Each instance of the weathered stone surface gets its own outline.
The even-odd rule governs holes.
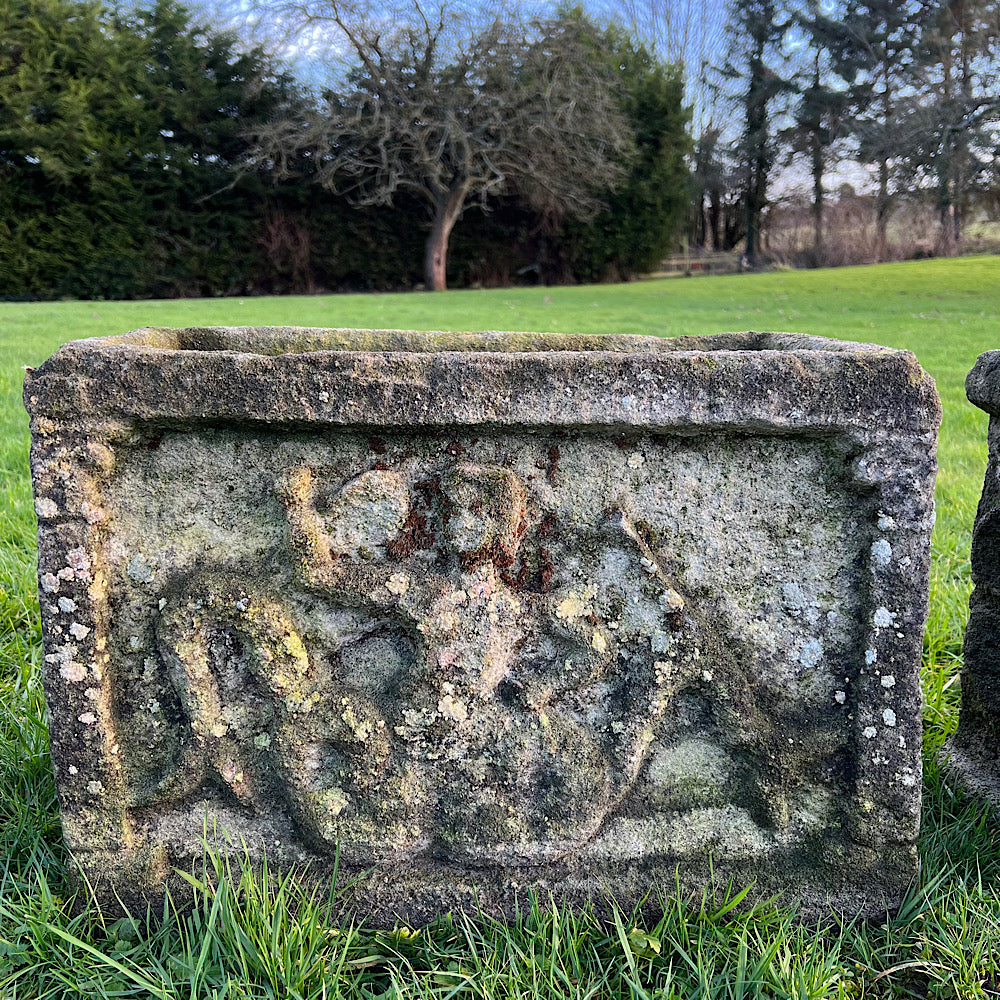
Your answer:
[[[173,867],[199,856],[205,828],[280,865],[310,860],[315,878],[333,867],[362,874],[355,899],[379,921],[422,920],[453,906],[508,910],[527,886],[573,900],[609,889],[628,904],[679,874],[684,885],[756,879],[759,894],[785,890],[813,914],[832,907],[875,915],[896,904],[915,872],[921,769],[919,660],[925,615],[938,402],[933,384],[909,353],[785,334],[727,334],[701,339],[295,330],[153,330],[66,345],[26,379],[40,553],[39,570],[52,750],[67,843],[103,895],[154,896]]]
[[[1000,814],[1000,350],[982,353],[965,381],[968,400],[990,415],[988,433],[988,461],[983,489],[973,528],[971,559],[973,590],[970,601],[970,615],[965,636],[961,677],[962,702],[958,729],[942,748],[940,759],[945,775],[954,782],[989,802]]]

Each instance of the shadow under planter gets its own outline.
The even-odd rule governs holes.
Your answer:
[[[527,888],[573,902],[610,894],[631,906],[657,887],[755,882],[755,897],[783,891],[811,917],[837,910],[879,917],[897,905],[916,872],[921,778],[920,652],[926,611],[939,400],[911,353],[790,334],[748,333],[677,339],[241,328],[158,330],[68,344],[27,377],[51,745],[66,840],[100,898],[142,905],[201,855],[204,830],[279,867],[308,862],[314,879],[339,871],[358,879],[351,898],[375,923],[422,922],[454,907],[509,914]]]

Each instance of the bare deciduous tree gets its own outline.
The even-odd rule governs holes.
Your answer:
[[[399,192],[414,195],[426,204],[431,219],[425,259],[426,287],[435,290],[445,289],[448,238],[467,203],[513,188],[533,206],[567,215],[591,215],[600,208],[600,194],[621,181],[634,143],[618,97],[615,70],[597,49],[597,35],[583,18],[570,16],[526,26],[498,16],[485,22],[444,0],[432,6],[413,0],[389,17],[384,6],[363,7],[336,0],[310,0],[293,13],[304,28],[326,23],[335,29],[353,65],[344,85],[328,92],[313,113],[278,120],[257,135],[257,161],[282,174],[307,168],[322,185],[362,205],[390,204]]]

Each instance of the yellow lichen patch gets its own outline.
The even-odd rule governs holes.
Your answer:
[[[468,709],[465,703],[450,694],[447,694],[439,700],[437,707],[438,712],[445,718],[458,722],[462,722],[466,720],[468,716]]]
[[[320,813],[332,818],[338,816],[349,803],[349,799],[345,792],[338,787],[321,790],[315,796],[316,804]]]
[[[589,615],[592,611],[591,602],[596,593],[596,589],[593,585],[589,585],[581,592],[571,592],[559,602],[555,610],[557,617],[567,620],[571,620]]]
[[[668,588],[661,597],[661,601],[665,608],[675,611],[683,610],[685,606],[684,598],[672,588]]]
[[[299,713],[306,714],[310,712],[320,700],[319,694],[315,692],[307,696],[300,693],[295,693],[287,695],[284,699],[285,708],[291,713]]]
[[[354,711],[353,707],[347,702],[341,714],[341,718],[350,731],[355,740],[364,742],[372,735],[373,729],[372,723],[366,719],[359,719]]]
[[[308,656],[304,645],[300,637],[295,632],[285,636],[283,642],[285,649],[292,658],[297,672],[303,673],[307,670],[308,662]]]

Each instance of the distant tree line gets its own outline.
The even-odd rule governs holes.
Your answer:
[[[865,259],[887,259],[906,199],[932,205],[939,219],[932,253],[958,252],[974,214],[1000,213],[1000,3],[981,0],[604,0],[602,21],[575,7],[535,18],[484,0],[266,0],[257,9],[284,33],[301,33],[324,54],[326,87],[306,86],[266,48],[246,46],[236,33],[205,25],[177,0],[0,0],[0,298],[164,297],[609,280],[640,275],[683,244],[692,252],[737,250],[750,267],[768,262],[768,223],[791,171],[808,180],[812,236],[804,253],[797,216],[793,241],[799,264],[842,263],[845,235],[860,211],[871,211]],[[844,166],[867,171],[872,194],[830,207],[830,190],[844,189]],[[254,4],[201,0],[203,11],[244,11]]]
[[[692,245],[718,250],[744,249],[751,266],[761,254],[762,217],[769,205],[776,177],[794,160],[806,168],[811,182],[813,230],[812,263],[825,264],[824,213],[831,173],[848,162],[863,166],[872,176],[875,206],[874,260],[887,258],[890,222],[902,195],[916,195],[935,204],[939,220],[936,252],[950,253],[960,248],[971,208],[990,205],[1000,185],[1000,3],[989,0],[729,0],[729,43],[714,79],[714,93],[702,96],[711,113],[694,139]]]
[[[446,275],[457,284],[588,280],[632,275],[656,264],[687,217],[689,191],[687,120],[680,69],[659,62],[622,32],[599,27],[577,10],[527,25],[498,17],[462,25],[444,3],[433,20],[415,3],[386,26],[327,3],[322,15],[338,23],[350,41],[334,86],[319,95],[297,82],[261,49],[241,47],[235,35],[200,25],[177,0],[127,8],[107,6],[99,0],[0,0],[0,297],[157,297],[442,286]]]

